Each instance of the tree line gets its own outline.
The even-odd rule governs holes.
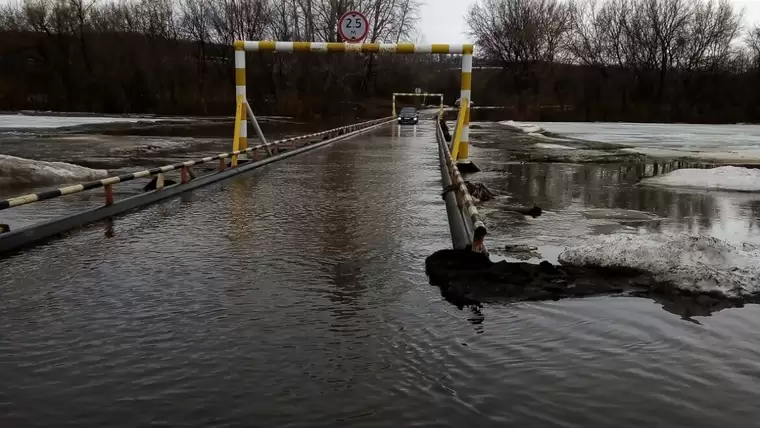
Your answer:
[[[529,120],[569,120],[743,122],[759,121],[760,69],[760,29],[742,26],[742,13],[726,0],[477,0],[466,18],[471,37],[477,45],[472,97],[476,104],[504,106],[510,118]],[[369,42],[418,42],[421,0],[22,0],[0,7],[0,110],[26,109],[120,113],[230,115],[234,101],[234,62],[231,44],[235,39],[338,41],[338,17],[348,10],[362,10],[370,20]],[[429,92],[444,92],[448,104],[458,97],[460,58],[446,55],[309,55],[249,53],[247,57],[248,96],[257,112],[311,118],[340,115],[373,116],[389,113],[391,92],[411,92],[418,86]]]
[[[166,114],[230,114],[234,109],[234,59],[232,46],[233,40],[293,40],[338,41],[337,21],[344,12],[354,9],[364,10],[370,21],[368,40],[374,42],[395,42],[411,40],[418,18],[420,0],[131,0],[109,1],[83,0],[26,0],[0,7],[0,110],[31,109],[120,113],[144,112]],[[416,62],[354,55],[297,55],[249,53],[247,60],[248,94],[257,111],[307,117],[345,112],[361,114],[362,99],[382,96],[389,99],[398,81],[410,82]]]
[[[498,85],[517,115],[534,119],[550,120],[555,119],[625,121],[741,122],[760,120],[760,109],[756,100],[760,94],[760,28],[743,28],[742,13],[726,0],[590,0],[572,1],[550,0],[480,0],[469,10],[468,23],[482,56],[501,69],[490,76],[493,84]]]

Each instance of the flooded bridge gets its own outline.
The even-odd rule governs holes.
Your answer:
[[[573,299],[564,304],[518,305],[485,316],[441,304],[441,290],[431,286],[423,266],[432,253],[450,248],[483,250],[486,226],[463,180],[468,169],[468,103],[464,102],[451,133],[441,127],[437,111],[423,112],[417,125],[401,126],[388,117],[298,137],[266,142],[242,96],[238,100],[233,151],[1,200],[0,222],[10,224],[10,231],[0,234],[0,332],[0,426],[56,425],[87,426],[335,426],[442,425],[633,426],[656,423],[663,414],[682,425],[707,428],[725,420],[722,413],[694,409],[733,408],[731,424],[749,426],[758,418],[755,402],[746,399],[758,371],[756,346],[715,347],[693,323],[674,324],[658,306],[630,296],[607,300]],[[462,53],[466,70],[470,46],[352,45],[247,42],[236,44],[238,51],[248,50]],[[710,334],[752,336],[752,310],[714,327]],[[706,364],[718,366],[731,376],[696,371]],[[469,98],[469,76],[462,75],[462,101]],[[239,93],[244,96],[244,73],[237,73]],[[703,394],[706,382],[723,394]],[[248,129],[257,133],[249,146]]]

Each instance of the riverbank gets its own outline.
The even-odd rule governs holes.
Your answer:
[[[644,123],[628,123],[518,122],[509,120],[498,122],[498,126],[490,127],[493,133],[503,130],[532,138],[536,148],[560,150],[587,149],[602,144],[605,150],[616,151],[623,157],[663,159],[677,161],[702,162],[715,165],[760,166],[760,125],[735,124],[717,125]]]
[[[606,124],[586,124],[565,135],[563,125],[505,122],[473,122],[470,134],[471,147],[470,158],[483,170],[469,179],[485,184],[496,196],[493,200],[479,203],[479,210],[489,230],[488,247],[493,260],[522,261],[641,269],[673,283],[679,289],[711,292],[731,296],[742,290],[752,293],[759,291],[753,266],[760,262],[760,187],[760,175],[751,156],[754,150],[760,150],[760,127],[742,126],[713,128],[702,126],[694,132],[685,125],[658,125],[660,132],[649,134],[634,125]],[[507,210],[514,205],[541,206],[543,214],[535,219]],[[690,309],[663,303],[666,309],[690,318]],[[723,153],[715,148],[729,145]],[[661,155],[666,150],[674,156]]]
[[[234,119],[227,117],[173,117],[140,115],[112,116],[70,113],[24,112],[24,114],[0,115],[0,197],[8,197],[39,190],[51,186],[71,184],[140,169],[160,166],[231,150],[234,130]],[[267,139],[274,140],[307,134],[354,122],[343,122],[338,119],[324,122],[299,122],[290,117],[276,116],[262,116],[257,118]],[[248,135],[251,142],[259,141],[254,135]],[[119,186],[119,191],[130,191],[127,186]]]

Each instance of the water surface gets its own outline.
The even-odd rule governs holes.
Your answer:
[[[234,426],[353,426],[688,427],[754,426],[760,418],[758,377],[760,373],[760,312],[756,306],[723,311],[695,323],[663,310],[657,302],[635,298],[597,298],[486,307],[481,317],[451,307],[427,281],[423,268],[426,255],[450,245],[432,124],[425,122],[416,127],[385,127],[366,135],[298,156],[107,223],[95,224],[70,236],[0,260],[0,426],[8,426]],[[627,202],[632,194],[606,174],[572,167],[548,171],[537,165],[483,175],[519,200],[533,199],[558,212],[568,206],[619,206],[642,209],[667,196],[655,194]],[[491,243],[510,241],[515,234],[551,235],[577,227],[559,222],[563,213],[509,223],[493,221]],[[661,206],[678,206],[697,214],[710,210],[714,203],[683,202],[674,196]]]

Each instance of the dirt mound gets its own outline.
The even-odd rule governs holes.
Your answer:
[[[668,283],[658,282],[651,273],[632,269],[579,267],[555,265],[545,261],[539,264],[500,262],[492,262],[487,255],[473,252],[468,248],[459,250],[451,249],[440,250],[426,258],[426,271],[431,285],[438,286],[444,298],[461,309],[465,306],[480,307],[486,302],[505,302],[555,300],[566,298],[622,294],[651,298],[662,304],[666,310],[687,317],[694,315],[705,315],[729,307],[740,307],[749,302],[758,303],[760,299],[727,298],[713,293],[683,291]]]

